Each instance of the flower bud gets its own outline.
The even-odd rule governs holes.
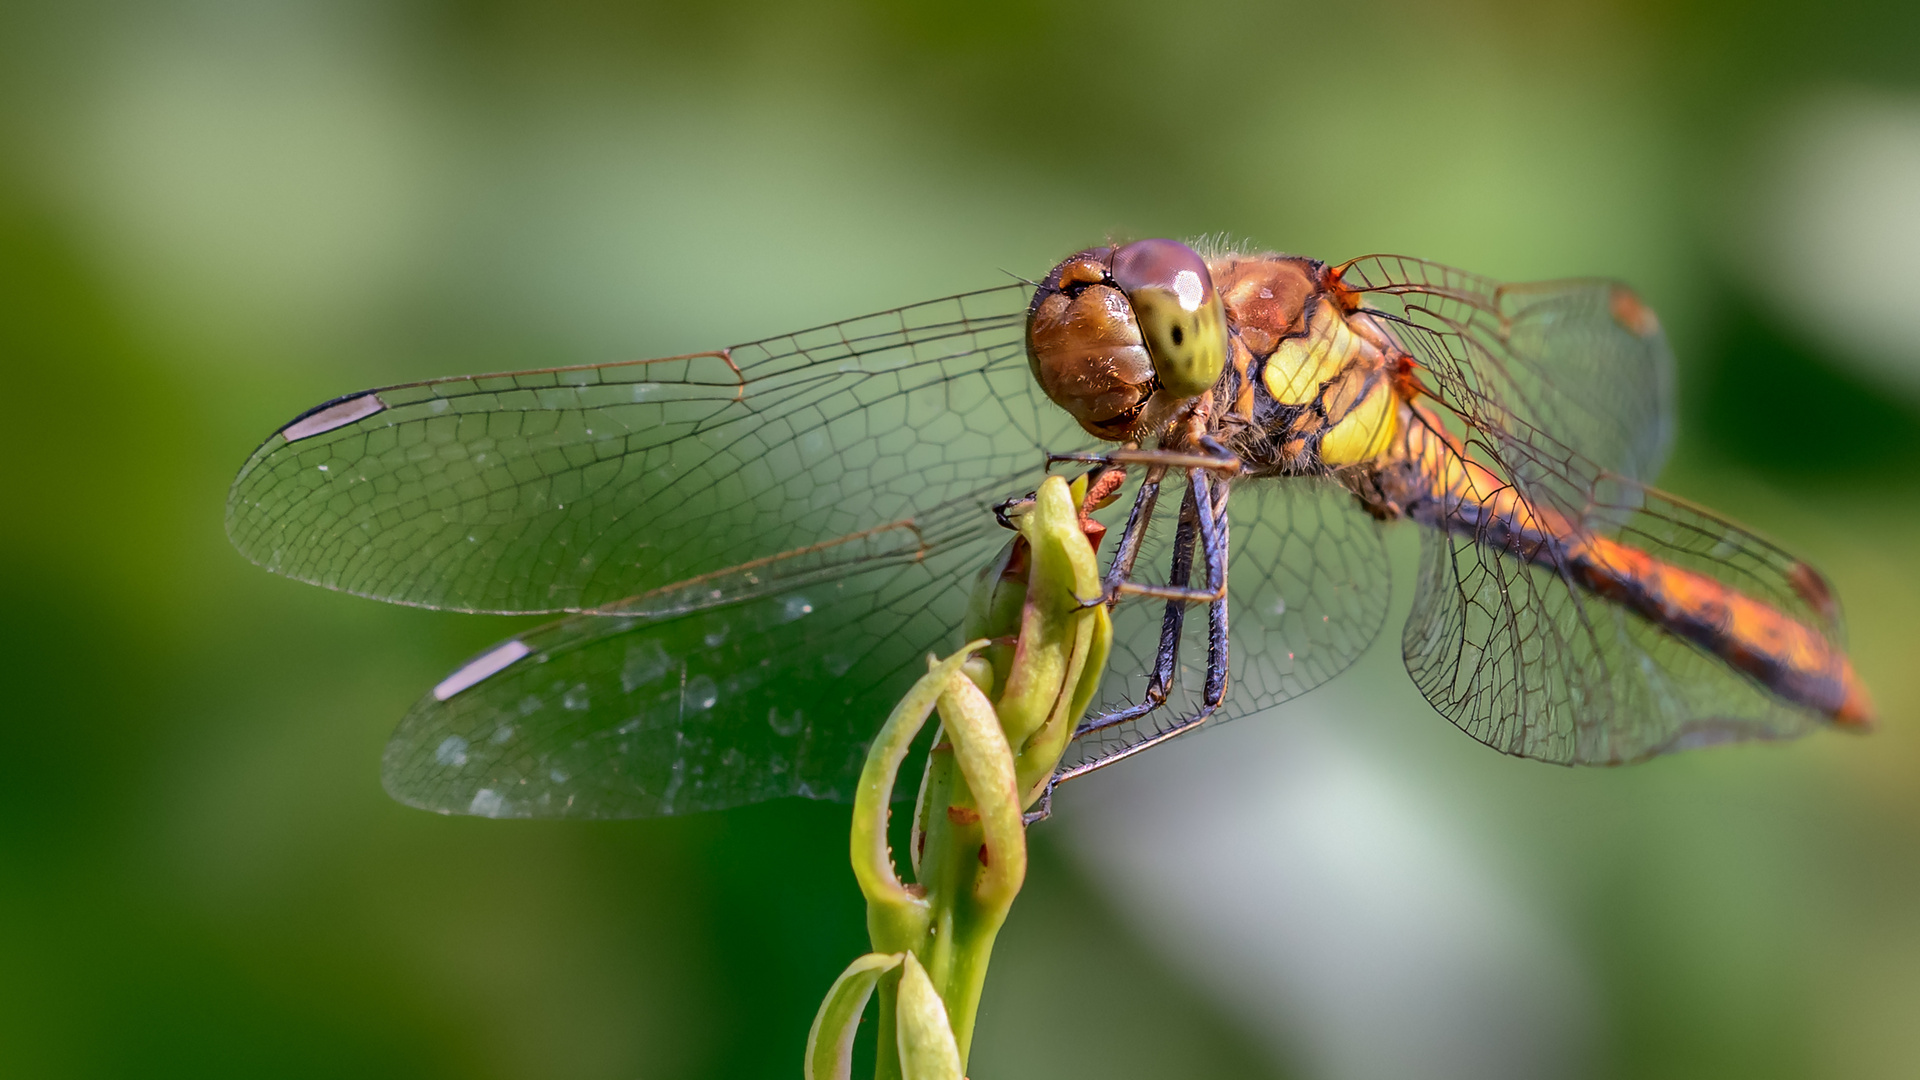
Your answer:
[[[1027,545],[1027,580],[1021,611],[1019,636],[997,706],[1008,741],[1015,749],[1024,806],[1031,804],[1050,775],[1097,686],[1111,643],[1111,625],[1104,603],[1096,556],[1082,523],[1074,491],[1061,476],[1049,476],[1036,493],[1029,510],[1019,518],[1020,537]]]
[[[1020,632],[1022,611],[1025,603],[1030,552],[1027,539],[1015,535],[977,575],[962,624],[963,641],[986,640],[990,643],[978,656],[988,664],[990,681],[980,686],[991,698],[1005,683],[1015,654],[1015,639]]]

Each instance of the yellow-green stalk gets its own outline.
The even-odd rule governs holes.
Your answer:
[[[914,1080],[963,1075],[980,993],[995,937],[1025,877],[1026,851],[1022,812],[1040,797],[1097,685],[1112,641],[1093,547],[1082,528],[1078,502],[1085,488],[1050,476],[1018,517],[1019,534],[982,573],[970,601],[965,631],[971,643],[930,668],[894,709],[872,745],[856,796],[850,848],[855,876],[868,902],[868,926],[874,952],[856,961],[828,993],[809,1040],[805,1074],[810,1078],[848,1076],[852,1032],[869,994],[878,989],[880,1030],[878,1078]],[[916,805],[912,843],[915,884],[903,884],[886,843],[889,808],[899,766],[935,707],[942,720]]]

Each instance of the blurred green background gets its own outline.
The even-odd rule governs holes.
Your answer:
[[[1511,278],[1606,272],[1633,280],[1661,312],[1681,358],[1682,432],[1664,484],[1769,532],[1829,571],[1851,615],[1856,661],[1884,711],[1879,734],[1695,754],[1624,771],[1574,772],[1499,757],[1421,704],[1386,634],[1357,674],[1276,714],[1175,744],[1065,792],[995,960],[972,1069],[976,1076],[1908,1077],[1920,1074],[1920,681],[1914,663],[1920,571],[1920,7],[1898,0],[1841,0],[1807,8],[1715,2],[917,5],[849,0],[809,5],[109,0],[0,8],[0,367],[0,1075],[28,1077],[790,1077],[818,997],[865,940],[838,806],[789,802],[688,819],[603,825],[438,818],[389,803],[377,780],[384,738],[414,697],[515,622],[387,607],[294,584],[245,563],[221,532],[226,483],[256,442],[306,406],[357,387],[426,376],[686,352],[1044,271],[1060,255],[1103,237],[1216,233],[1328,258],[1389,249]]]

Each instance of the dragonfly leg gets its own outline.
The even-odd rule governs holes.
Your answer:
[[[1223,483],[1216,486],[1212,508],[1213,528],[1208,530],[1204,516],[1201,537],[1208,566],[1208,577],[1215,598],[1209,602],[1209,655],[1204,697],[1206,711],[1209,715],[1224,701],[1230,673],[1229,639],[1228,569],[1230,550],[1229,519],[1226,512],[1227,486]]]
[[[1129,578],[1153,515],[1165,469],[1150,466],[1137,493],[1108,570],[1103,580],[1103,601],[1111,608],[1119,599],[1119,583]]]
[[[1210,492],[1203,471],[1194,470],[1187,500],[1183,505],[1181,529],[1176,538],[1173,580],[1184,583],[1190,573],[1194,534],[1198,531],[1210,589],[1207,668],[1201,704],[1193,713],[1181,717],[1145,740],[1099,758],[1082,762],[1054,774],[1045,797],[1045,806],[1050,813],[1052,788],[1169,740],[1204,723],[1224,702],[1230,682],[1229,617],[1227,570],[1230,552],[1225,486]],[[1141,704],[1089,721],[1076,730],[1075,738],[1142,716],[1165,704],[1177,658],[1178,633],[1185,604],[1170,600],[1152,682]]]
[[[1123,578],[1109,580],[1105,585],[1110,594],[1109,604],[1119,594],[1147,596],[1192,604],[1213,602],[1224,599],[1226,586],[1223,564],[1217,574],[1213,572],[1214,554],[1224,551],[1227,485],[1209,480],[1206,469],[1189,469],[1189,499],[1183,506],[1183,525],[1188,512],[1195,509],[1202,546],[1209,556],[1208,585],[1203,589],[1188,588],[1184,583],[1161,585],[1134,582]]]
[[[1181,717],[1150,737],[1100,758],[1084,761],[1056,773],[1049,784],[1049,790],[1069,781],[1089,774],[1158,745],[1201,725],[1218,709],[1219,701],[1206,704],[1189,715]]]
[[[1183,588],[1145,583],[1121,582],[1117,588],[1118,595],[1135,595],[1170,600],[1189,604],[1210,603],[1218,598],[1212,591],[1204,589]]]
[[[1081,777],[1168,741],[1201,725],[1215,713],[1224,700],[1228,682],[1227,631],[1226,603],[1223,599],[1211,605],[1209,633],[1209,659],[1205,693],[1201,706],[1192,713],[1177,719],[1148,738],[1102,757],[1081,762],[1057,772],[1049,783],[1042,803],[1050,813],[1052,789],[1063,783]]]
[[[1227,487],[1211,485],[1205,470],[1191,470],[1175,538],[1169,576],[1170,586],[1143,593],[1168,599],[1150,683],[1138,704],[1095,717],[1081,724],[1074,733],[1077,738],[1139,718],[1164,706],[1177,668],[1179,643],[1187,606],[1200,601],[1209,605],[1209,655],[1206,697],[1216,705],[1224,698],[1227,660],[1227,568],[1229,549],[1226,510]],[[1207,566],[1207,588],[1189,589],[1196,536]]]
[[[1240,473],[1244,467],[1243,461],[1210,437],[1203,444],[1204,452],[1124,447],[1102,453],[1072,453],[1048,454],[1047,465],[1069,462],[1124,466],[1129,465],[1157,466],[1163,468],[1203,469],[1231,476]]]
[[[1055,782],[1050,780],[1043,790],[1033,809],[1023,813],[1023,826],[1030,826],[1049,817],[1051,813],[1051,804]]]
[[[1093,512],[1110,504],[1125,483],[1127,467],[1123,465],[1100,464],[1087,471],[1083,478],[1087,485],[1080,516],[1081,526],[1097,550],[1107,527],[1092,517]],[[1033,502],[1034,493],[1022,497],[1005,499],[991,508],[999,525],[1011,531],[1018,531],[1017,517],[1026,512]],[[1156,491],[1159,476],[1165,469],[1150,470]],[[1131,521],[1139,516],[1139,504],[1137,500]],[[1147,496],[1147,506],[1150,514],[1153,497]]]
[[[1202,435],[1198,441],[1207,452],[1219,459],[1238,461],[1238,456],[1212,435]]]
[[[1075,731],[1075,739],[1143,716],[1164,706],[1177,668],[1178,650],[1187,604],[1185,600],[1173,599],[1167,602],[1164,612],[1161,634],[1148,686],[1137,704],[1084,721]],[[1176,588],[1185,586],[1190,577],[1198,519],[1193,492],[1190,488],[1184,499],[1174,539],[1169,578]]]

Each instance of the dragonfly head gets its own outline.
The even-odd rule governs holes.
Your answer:
[[[1097,438],[1134,442],[1158,433],[1219,381],[1229,350],[1224,310],[1204,260],[1184,244],[1162,239],[1084,250],[1057,265],[1042,283],[1029,310],[1027,345],[1031,367],[1044,392]]]

